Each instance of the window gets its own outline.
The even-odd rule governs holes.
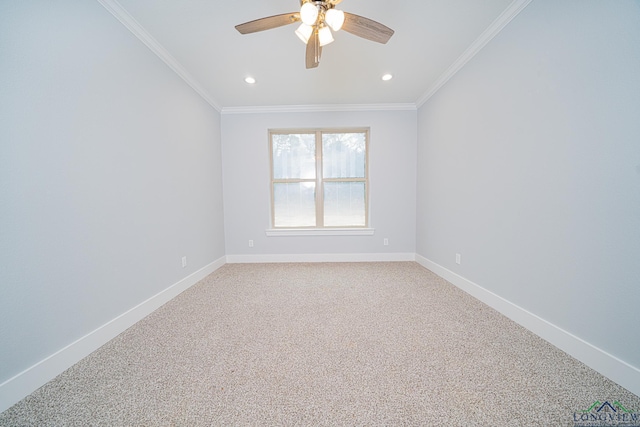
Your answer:
[[[270,131],[272,228],[351,228],[368,226],[368,175],[367,171],[368,129],[336,130]]]

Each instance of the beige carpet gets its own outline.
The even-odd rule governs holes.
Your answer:
[[[1,426],[171,426],[292,425],[355,426],[402,425],[448,426],[572,426],[596,402],[618,402],[625,410],[640,412],[640,399],[415,263],[285,264],[226,265],[8,410],[0,415]]]

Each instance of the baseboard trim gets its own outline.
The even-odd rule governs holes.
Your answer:
[[[416,254],[415,258],[418,263],[472,296],[488,305],[509,318],[598,372],[635,394],[640,396],[640,369],[631,365],[599,348],[503,298],[469,280],[422,256]]]
[[[4,411],[30,394],[85,357],[151,313],[225,264],[227,260],[223,257],[193,273],[84,336],[4,382],[0,386],[0,412]]]
[[[228,263],[268,263],[323,262],[386,262],[415,261],[415,253],[357,253],[353,254],[347,253],[341,253],[339,254],[272,254],[250,255],[227,255],[226,259]]]

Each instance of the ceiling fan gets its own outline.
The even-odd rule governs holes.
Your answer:
[[[342,11],[334,7],[343,0],[300,0],[301,8],[299,12],[288,13],[262,18],[234,26],[242,35],[271,29],[301,21],[301,24],[294,33],[307,45],[305,58],[307,69],[318,67],[322,51],[322,47],[334,41],[331,30],[336,31],[343,30],[360,37],[383,44],[387,43],[395,31],[384,25],[370,19]]]

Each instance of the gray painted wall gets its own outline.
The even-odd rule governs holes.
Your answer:
[[[220,134],[220,116],[97,2],[67,0],[54,2],[0,2],[0,236],[0,379],[1,383],[213,261],[224,256]],[[182,268],[181,257],[187,255],[188,268]]]
[[[640,369],[640,102],[640,3],[636,1],[573,1],[535,0],[431,99],[418,112],[417,253],[479,285],[630,364]],[[455,253],[461,253],[461,265],[455,264]]]
[[[371,111],[367,112],[336,112],[249,114],[222,114],[224,197],[226,241],[226,255],[322,254],[363,253],[415,253],[415,226],[416,150],[417,134],[416,111]],[[357,236],[267,237],[264,231],[270,227],[270,182],[268,129],[277,128],[317,128],[370,127],[369,167],[370,181],[370,226],[376,229],[374,236]],[[383,246],[384,237],[389,238],[389,246]],[[249,249],[248,240],[254,240],[254,247]]]

